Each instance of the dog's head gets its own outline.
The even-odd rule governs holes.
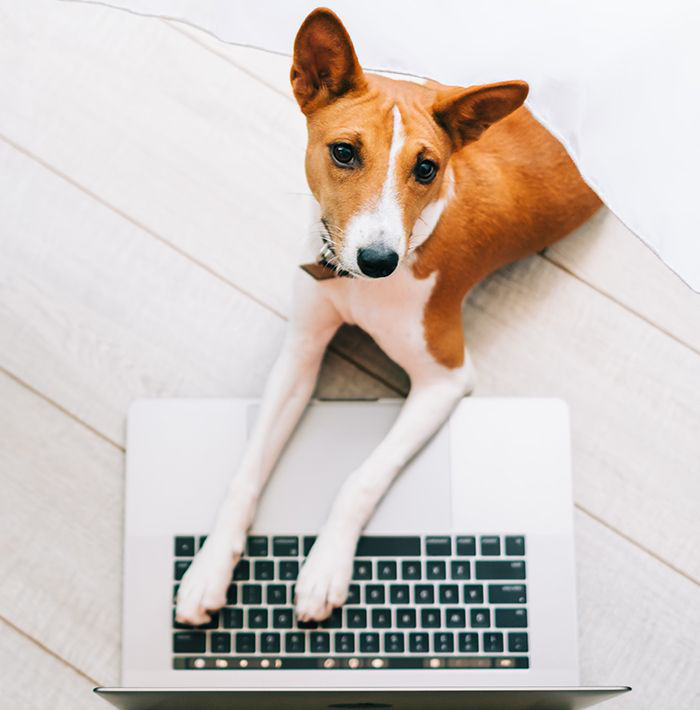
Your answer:
[[[485,129],[521,106],[528,92],[527,84],[517,81],[467,88],[446,87],[433,82],[424,85],[363,73],[347,31],[334,13],[323,8],[313,11],[304,21],[295,39],[291,82],[295,96],[308,122],[306,169],[308,183],[321,208],[321,233],[332,254],[333,265],[356,276],[383,277],[392,273],[400,261],[430,235],[450,194],[449,160],[453,152],[478,139]]]

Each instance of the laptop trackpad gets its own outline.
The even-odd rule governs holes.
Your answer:
[[[262,496],[253,527],[254,532],[317,533],[325,520],[334,498],[346,477],[361,464],[388,432],[404,402],[317,402],[310,405],[282,455]],[[451,503],[448,428],[444,426],[399,475],[371,519],[366,529],[367,534],[435,533],[451,531]],[[249,429],[257,414],[258,405],[251,405],[249,412]]]

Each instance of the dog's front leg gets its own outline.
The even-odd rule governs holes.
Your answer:
[[[176,616],[179,621],[192,624],[206,623],[210,618],[209,613],[224,605],[233,570],[243,552],[248,529],[253,519],[258,499],[282,450],[298,421],[312,393],[325,348],[340,323],[340,317],[320,286],[304,274],[300,274],[295,288],[294,307],[283,346],[266,385],[257,419],[243,456],[222,503],[213,529],[182,580],[177,599]]]
[[[413,374],[411,391],[396,421],[385,438],[359,468],[346,479],[332,507],[330,514],[301,571],[296,587],[296,608],[298,618],[303,621],[325,619],[334,607],[341,606],[347,596],[356,544],[361,532],[375,508],[400,470],[430,438],[445,420],[462,397],[470,393],[473,386],[473,369],[468,356],[460,369],[431,367],[429,373]]]

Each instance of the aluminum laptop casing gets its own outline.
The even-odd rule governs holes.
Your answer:
[[[123,617],[122,682],[124,686],[255,689],[426,688],[557,686],[576,686],[578,677],[573,521],[568,410],[564,403],[556,399],[472,398],[462,400],[447,422],[399,476],[365,529],[367,534],[522,534],[526,536],[530,669],[319,670],[173,670],[171,649],[173,536],[207,533],[242,452],[258,407],[256,400],[139,400],[131,406],[128,419]],[[389,429],[401,406],[400,399],[366,402],[312,402],[280,459],[263,496],[250,533],[288,535],[317,534],[342,481],[371,451]]]

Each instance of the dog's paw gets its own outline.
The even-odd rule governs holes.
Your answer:
[[[334,608],[341,606],[346,600],[351,579],[356,539],[348,540],[347,536],[321,534],[316,541],[300,572],[296,585],[295,605],[297,618],[301,621],[319,621],[328,617]]]
[[[178,592],[176,606],[176,618],[178,622],[196,625],[207,623],[211,618],[209,614],[225,605],[228,586],[231,582],[233,569],[240,559],[240,553],[232,552],[230,545],[223,545],[210,537],[195,558],[183,577]]]

